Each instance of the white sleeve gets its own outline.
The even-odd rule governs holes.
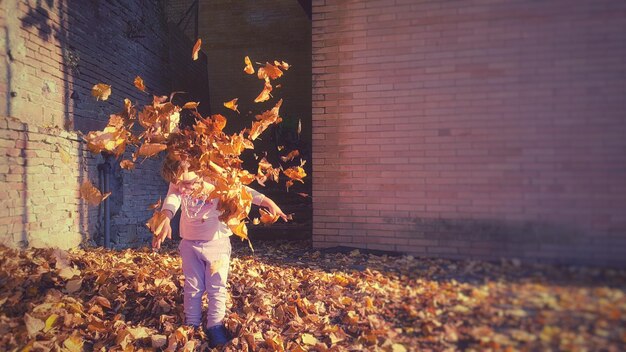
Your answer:
[[[173,183],[169,183],[168,193],[163,202],[162,210],[171,210],[172,214],[176,214],[181,204],[181,195],[177,187]]]
[[[252,201],[253,204],[258,206],[259,205],[261,204],[265,197],[265,195],[247,186],[244,186],[248,192],[250,192],[253,198]]]

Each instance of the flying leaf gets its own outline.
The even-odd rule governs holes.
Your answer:
[[[238,98],[236,98],[232,100],[227,102],[223,103],[226,108],[230,109],[239,113],[238,106],[237,104]]]
[[[199,102],[187,102],[187,103],[183,105],[182,109],[197,109],[198,105],[199,107]]]
[[[153,156],[166,149],[167,149],[167,145],[165,144],[153,143],[143,143],[139,149],[136,153],[135,157],[149,157]]]
[[[273,65],[269,63],[265,63],[267,64],[263,67],[259,68],[257,74],[258,78],[263,80],[267,80],[268,78],[274,80],[282,76],[283,74],[279,67]]]
[[[284,61],[279,62],[275,60],[274,63],[274,65],[281,68],[285,70],[288,70],[291,66],[287,63]]]
[[[244,59],[246,66],[244,69],[244,73],[245,72],[248,74],[254,74],[255,71],[252,65],[250,58],[247,55]]]
[[[167,217],[163,211],[155,211],[153,215],[148,221],[146,225],[150,231],[154,234],[158,231],[160,231],[164,223],[167,219]]]
[[[80,188],[80,194],[82,198],[88,202],[88,204],[94,206],[99,204],[111,194],[110,192],[104,195],[88,180],[85,180],[82,184]]]
[[[62,162],[66,164],[69,164],[71,161],[71,157],[69,153],[62,147],[59,145],[57,145],[57,148]]]
[[[283,162],[287,162],[292,160],[296,157],[300,155],[299,151],[297,150],[293,150],[285,156],[282,156],[281,159]]]
[[[120,167],[127,170],[133,170],[135,167],[135,165],[133,161],[125,159],[120,162]]]
[[[111,86],[103,83],[98,83],[92,87],[92,93],[91,91],[92,96],[96,98],[96,100],[101,100],[106,101],[110,95],[111,93]]]
[[[280,216],[278,214],[274,215],[264,209],[260,208],[259,207],[259,212],[261,215],[260,222],[265,225],[269,225],[274,223],[278,220]]]
[[[145,92],[145,87],[143,79],[139,76],[135,76],[137,77],[134,80],[134,84],[136,88],[143,92]]]
[[[193,48],[192,53],[192,58],[194,61],[198,59],[198,55],[201,48],[202,41],[201,38],[198,38]]]
[[[260,94],[255,98],[254,102],[259,103],[259,102],[263,102],[269,100],[271,96],[272,86],[268,78],[265,83],[264,88]]]

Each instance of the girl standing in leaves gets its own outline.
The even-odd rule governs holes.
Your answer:
[[[230,237],[233,233],[226,224],[219,220],[220,212],[217,208],[218,199],[198,199],[191,196],[192,191],[200,187],[209,188],[214,187],[206,182],[194,172],[185,171],[179,174],[182,162],[166,157],[161,174],[169,184],[169,190],[161,208],[166,220],[156,228],[152,244],[153,248],[159,249],[165,238],[171,238],[171,231],[170,221],[181,207],[180,229],[181,239],[179,246],[182,262],[183,273],[185,277],[184,290],[184,309],[186,324],[196,327],[201,325],[202,294],[206,291],[208,298],[208,309],[206,327],[210,348],[227,343],[230,339],[228,332],[223,324],[226,308],[226,287],[231,251]],[[279,216],[286,222],[288,218],[273,200],[248,187],[244,187],[253,195],[252,203],[265,208],[274,216]]]

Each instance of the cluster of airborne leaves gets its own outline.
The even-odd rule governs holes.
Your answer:
[[[595,350],[618,351],[626,348],[626,295],[626,270],[566,268],[508,262],[497,263],[420,259],[407,256],[391,257],[360,253],[357,249],[349,253],[324,253],[308,249],[305,244],[289,243],[260,244],[262,256],[251,256],[249,250],[241,244],[235,246],[229,279],[226,325],[235,338],[222,349],[228,351],[339,351],[472,350],[476,351],[559,350]],[[199,351],[208,349],[204,333],[183,326],[181,261],[173,248],[161,253],[139,250],[111,251],[99,248],[66,252],[52,249],[33,249],[18,251],[0,247],[0,350],[137,351]]]
[[[247,220],[252,202],[252,195],[243,187],[255,181],[264,186],[269,179],[278,182],[280,173],[285,174],[287,191],[294,181],[302,182],[307,173],[303,168],[304,162],[287,168],[273,166],[264,156],[259,162],[256,174],[243,169],[240,157],[245,150],[255,150],[254,142],[269,126],[282,122],[279,112],[283,99],[278,100],[274,107],[256,116],[250,127],[231,135],[224,133],[227,118],[220,114],[203,117],[197,112],[198,102],[188,102],[181,107],[172,103],[174,93],[169,96],[154,96],[151,104],[145,105],[140,111],[129,99],[125,99],[123,111],[111,115],[107,125],[102,131],[92,131],[85,136],[88,149],[94,153],[106,152],[120,158],[130,145],[135,149],[131,159],[124,159],[119,162],[122,168],[133,169],[138,158],[153,157],[166,150],[166,157],[179,166],[176,177],[180,177],[184,171],[195,172],[204,182],[198,183],[192,194],[195,198],[219,199],[218,208],[221,213],[220,220],[227,224],[235,235],[247,240]],[[290,66],[283,61],[263,64],[257,71],[258,78],[264,81],[264,88],[255,102],[263,102],[271,99],[272,81],[281,77]],[[81,196],[95,206],[108,197],[87,181],[81,187]],[[179,129],[180,112],[188,108],[195,117],[195,123],[191,129]],[[92,95],[97,99],[106,100],[111,93],[111,87],[101,83],[93,86]],[[154,215],[146,225],[153,231],[165,218],[158,203],[152,206],[155,210]],[[255,224],[261,223],[270,224],[278,219],[277,215],[262,212],[261,217],[254,220]],[[281,160],[286,164],[299,155],[298,150],[286,151]],[[244,72],[254,75],[255,71],[250,59],[246,56]],[[225,107],[238,113],[237,98],[224,103]],[[136,88],[145,92],[146,86],[140,77],[136,77],[134,83]],[[200,45],[199,41],[192,52],[195,59]],[[142,133],[136,134],[137,124],[141,127]]]

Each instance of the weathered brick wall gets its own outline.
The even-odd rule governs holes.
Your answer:
[[[313,0],[313,152],[314,246],[321,247],[340,245],[406,252],[424,256],[493,259],[507,256],[539,261],[626,265],[626,94],[626,2],[566,0],[544,2],[487,0],[448,1],[385,0],[381,1]]]
[[[97,208],[88,209],[85,203],[81,201],[76,185],[89,176],[86,170],[93,170],[98,159],[86,151],[77,134],[56,128],[35,127],[12,118],[0,117],[0,244],[12,246],[27,245],[38,247],[55,246],[63,248],[72,248],[89,238],[89,233],[95,232],[98,214]]]
[[[172,71],[172,65],[179,68],[191,62],[190,43],[178,43],[178,47],[189,46],[187,55],[172,55],[169,50],[170,34],[167,27],[163,3],[139,0],[127,1],[25,1],[9,0],[0,3],[0,48],[0,78],[0,116],[15,118],[23,124],[22,131],[43,131],[47,128],[84,132],[103,128],[111,114],[121,110],[124,98],[129,98],[140,107],[152,100],[152,95],[167,95],[171,92],[172,74],[182,80],[195,78],[199,70]],[[144,242],[151,237],[143,224],[152,213],[146,208],[166,192],[166,184],[158,177],[159,161],[149,160],[140,164],[134,172],[123,171],[116,164],[112,183],[111,209],[113,246],[135,245]],[[61,144],[75,151],[81,150],[75,132],[64,133],[44,138],[51,141],[43,146],[47,152],[35,150],[40,144],[12,144],[11,137],[2,145],[8,151],[0,153],[0,176],[16,182],[19,174],[26,180],[35,176],[26,186],[30,194],[47,194],[43,197],[11,198],[10,203],[27,211],[34,211],[33,215],[23,219],[29,223],[46,208],[52,218],[78,210],[74,215],[83,217],[87,210],[84,204],[77,205],[71,198],[66,208],[47,196],[49,186],[36,180],[34,171],[13,166],[17,162],[29,163],[31,158],[57,158],[50,146]],[[95,165],[102,161],[101,157],[90,156],[87,163],[72,161],[73,168],[80,164],[85,169],[67,179],[61,174],[50,176],[54,187],[60,187],[59,192],[76,192],[81,182],[88,177],[95,185],[99,184]],[[76,233],[89,234],[100,244],[102,239],[97,207],[89,211],[84,228],[70,228],[68,235],[60,231],[49,235],[60,245],[66,246],[77,241]],[[90,95],[91,87],[100,82],[112,85],[112,93],[107,101],[97,101]],[[0,235],[16,244],[16,233],[8,227],[0,227]],[[132,83],[137,74],[143,78],[149,94],[138,91]],[[25,133],[0,126],[0,132],[13,136]],[[30,231],[40,225],[21,227],[25,238],[29,238]],[[32,240],[29,245],[44,243]],[[11,196],[25,196],[12,192]]]

